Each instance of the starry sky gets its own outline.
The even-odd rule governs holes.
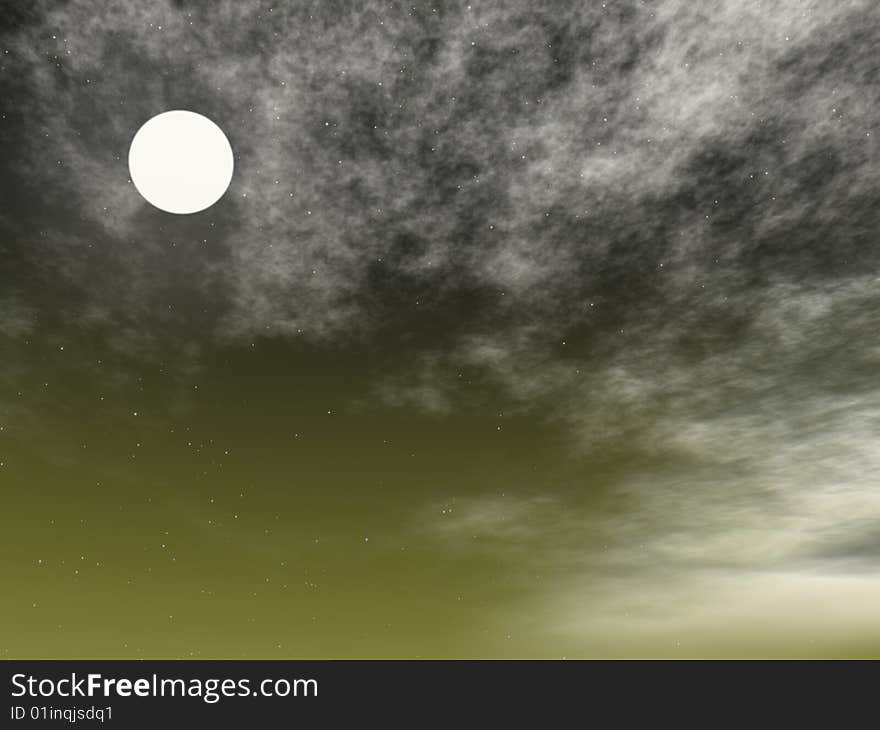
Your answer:
[[[880,10],[874,1],[741,0],[380,2],[2,0],[0,9],[0,656],[161,658],[880,656],[880,439],[879,60]],[[235,151],[235,174],[225,197],[204,212],[178,217],[153,208],[134,190],[126,163],[130,139],[147,119],[170,108],[195,110],[220,124]]]

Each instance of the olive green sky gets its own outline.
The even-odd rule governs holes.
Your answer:
[[[880,651],[880,500],[877,198],[878,10],[872,2],[743,4],[736,2],[481,3],[111,2],[102,5],[75,1],[0,4],[0,657],[383,657],[876,656]],[[214,207],[189,217],[163,213],[142,200],[128,178],[127,147],[142,122],[168,109],[191,109],[214,119],[231,139],[236,165],[231,187]]]

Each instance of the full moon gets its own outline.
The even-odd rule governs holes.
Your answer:
[[[192,214],[210,207],[222,197],[231,182],[234,163],[232,148],[226,136],[219,126],[203,115],[186,110],[171,110],[152,117],[136,132],[130,146],[128,160],[130,175],[135,188],[149,203],[163,211],[176,214]]]

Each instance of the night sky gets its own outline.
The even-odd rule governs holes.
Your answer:
[[[880,656],[880,124],[880,8],[875,1],[668,1],[358,2],[1,0],[0,22],[0,657],[326,658],[345,657]],[[143,200],[129,179],[128,145],[143,122],[171,108],[197,111],[222,127],[236,155],[233,182],[218,204],[192,216],[164,213]]]

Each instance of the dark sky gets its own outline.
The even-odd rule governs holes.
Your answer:
[[[875,2],[488,2],[423,4],[314,2],[69,2],[0,2],[0,484],[9,507],[0,521],[7,579],[0,620],[25,627],[14,639],[0,632],[0,654],[102,655],[535,656],[876,653],[880,499],[878,147],[880,12]],[[193,109],[220,124],[235,150],[235,176],[224,198],[206,212],[178,217],[149,206],[128,179],[127,155],[132,136],[147,119],[169,109]],[[140,631],[125,622],[142,611]]]

